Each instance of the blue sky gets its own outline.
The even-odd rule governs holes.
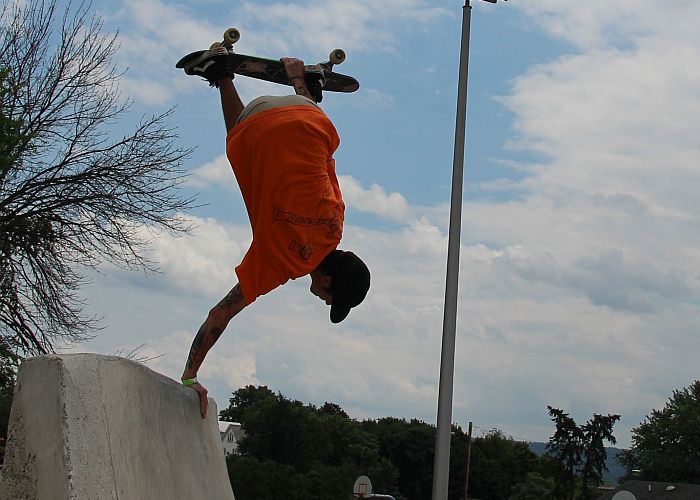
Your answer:
[[[700,110],[700,36],[694,26],[700,15],[698,2],[607,1],[513,0],[494,5],[473,1],[468,121],[455,388],[453,420],[464,427],[470,419],[481,429],[498,428],[520,439],[545,440],[553,433],[546,405],[562,408],[583,424],[594,412],[623,414],[615,433],[621,445],[629,446],[630,432],[654,408],[661,408],[672,392],[697,380],[700,313],[699,148],[696,131]],[[183,146],[197,146],[186,166],[192,175],[188,187],[206,206],[183,215],[198,224],[192,236],[176,239],[156,232],[148,255],[160,264],[161,275],[144,275],[104,267],[88,288],[90,311],[105,316],[105,329],[94,339],[70,351],[127,352],[145,343],[140,355],[159,356],[149,367],[178,379],[194,334],[209,310],[235,283],[234,270],[251,241],[243,204],[224,154],[224,129],[217,92],[173,67],[183,54],[207,47],[231,25],[242,30],[238,51],[267,57],[296,56],[311,62],[322,61],[333,48],[344,47],[349,57],[337,70],[357,76],[362,88],[355,94],[326,94],[323,105],[343,140],[335,159],[347,208],[343,246],[366,259],[374,275],[368,300],[339,326],[329,324],[326,307],[308,293],[309,279],[301,278],[265,296],[235,319],[200,369],[200,377],[222,408],[233,390],[245,384],[263,384],[292,398],[315,403],[336,402],[357,419],[393,416],[435,421],[439,365],[462,2],[438,0],[336,0],[283,2],[112,0],[96,5],[107,30],[119,30],[118,64],[129,69],[121,82],[122,93],[132,98],[134,117],[176,107],[170,123],[177,127]],[[236,82],[245,101],[263,94],[285,94],[288,88],[239,77]]]

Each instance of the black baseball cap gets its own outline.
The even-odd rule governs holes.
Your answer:
[[[339,323],[347,317],[351,309],[361,303],[367,294],[370,284],[370,274],[369,270],[363,261],[353,253],[348,251],[336,250],[329,257],[325,263],[325,271],[331,278],[330,292],[333,298],[330,313],[330,320],[334,323]]]

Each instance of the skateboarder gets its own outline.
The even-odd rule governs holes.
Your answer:
[[[281,97],[259,97],[244,107],[233,83],[234,72],[225,47],[211,50],[199,64],[197,73],[219,89],[227,133],[226,150],[244,199],[253,232],[253,242],[236,270],[238,283],[209,313],[193,341],[181,381],[198,393],[202,419],[207,415],[207,390],[195,377],[207,353],[221,335],[231,319],[260,296],[293,279],[308,275],[312,278],[310,292],[330,306],[330,318],[333,323],[343,321],[352,308],[363,302],[369,288],[370,274],[365,264],[354,253],[336,249],[341,239],[344,216],[344,205],[335,172],[333,154],[340,142],[333,124],[319,107],[321,84],[316,78],[305,79],[303,61],[290,58],[281,59],[297,95]]]

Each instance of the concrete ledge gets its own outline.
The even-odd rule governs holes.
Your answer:
[[[223,454],[217,421],[218,412],[215,401],[210,398],[207,420],[200,419],[196,392],[138,363],[116,357],[91,354],[58,355],[29,358],[20,367],[11,415],[4,467],[0,479],[0,500],[37,499],[41,500],[130,499],[234,499]]]

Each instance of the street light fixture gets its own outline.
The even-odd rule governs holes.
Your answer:
[[[453,167],[446,283],[438,403],[432,500],[447,500],[448,496],[450,445],[454,377],[456,325],[458,289],[462,201],[467,100],[467,91],[471,10],[470,0],[466,0],[463,10],[462,32],[456,126]],[[483,0],[495,4],[498,0]]]

